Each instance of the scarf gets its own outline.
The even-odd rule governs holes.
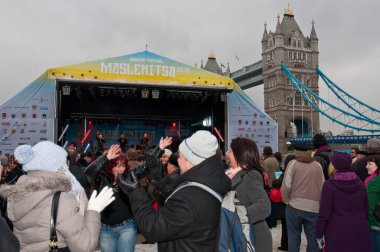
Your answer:
[[[239,167],[234,168],[230,167],[225,173],[231,180],[238,172],[242,170],[242,168],[238,166]]]

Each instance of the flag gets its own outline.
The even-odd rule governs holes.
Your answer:
[[[225,68],[225,67],[221,62],[221,68]]]
[[[237,55],[235,56],[238,61],[240,61]]]

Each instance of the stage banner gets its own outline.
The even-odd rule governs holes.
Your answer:
[[[256,142],[261,154],[264,147],[270,145],[275,153],[278,149],[278,128],[277,123],[264,112],[260,110],[257,104],[252,100],[235,84],[234,91],[227,96],[228,106],[228,147],[234,138],[241,137],[249,138]]]
[[[73,80],[85,80],[95,82],[116,82],[132,84],[142,84],[189,87],[205,87],[227,89],[233,89],[233,80],[229,78],[206,71],[202,69],[190,66],[179,62],[153,53],[148,51],[144,51],[138,53],[117,57],[84,63],[56,68],[52,68],[48,70],[49,78]]]
[[[54,119],[55,109],[55,95],[56,89],[55,80],[47,79],[47,72],[26,87],[13,97],[4,103],[0,105],[0,112],[1,116],[0,123],[0,150],[3,154],[7,153],[12,154],[15,148],[20,145],[25,144],[33,145],[40,141],[47,140],[54,141],[54,133],[55,123]]]

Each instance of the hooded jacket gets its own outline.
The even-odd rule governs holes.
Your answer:
[[[135,219],[141,232],[147,240],[158,242],[158,251],[166,252],[187,251],[215,251],[217,243],[217,236],[219,224],[220,208],[221,204],[214,196],[198,187],[189,186],[181,189],[173,194],[164,206],[160,207],[156,213],[151,206],[151,201],[142,188],[137,189],[129,194]],[[176,182],[177,186],[188,181],[197,182],[205,185],[217,192],[221,194],[227,193],[231,188],[231,181],[224,173],[223,165],[218,157],[214,155],[181,175]]]
[[[249,171],[243,170],[239,171],[232,179],[232,189],[237,192],[237,197],[241,204],[245,206],[248,214],[252,222],[254,230],[255,235],[256,245],[255,250],[263,252],[268,251],[272,251],[272,238],[270,230],[265,220],[270,215],[271,209],[271,204],[267,194],[264,188],[263,177],[261,173],[254,169]]]
[[[368,203],[365,186],[355,173],[351,172],[338,172],[323,184],[320,204],[320,208],[315,233],[316,237],[325,237],[326,251],[337,252],[345,251],[346,252],[371,252],[370,241],[370,235],[367,220],[368,210]]]
[[[20,251],[37,252],[50,250],[48,246],[50,235],[50,220],[52,200],[54,193],[58,191],[62,192],[60,197],[58,209],[56,229],[58,238],[58,248],[67,247],[72,251],[94,251],[97,245],[100,227],[100,213],[90,210],[85,211],[84,216],[80,213],[80,205],[75,197],[69,193],[71,186],[69,179],[61,175],[54,173],[38,171],[31,171],[25,176],[21,176],[15,185],[8,185],[0,187],[0,194],[7,198],[8,206],[7,210],[8,218],[12,221],[14,228],[14,233],[20,241]]]

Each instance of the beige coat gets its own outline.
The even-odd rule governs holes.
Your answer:
[[[85,211],[83,216],[80,212],[80,205],[75,197],[69,193],[71,186],[70,181],[63,176],[53,173],[38,171],[33,171],[24,176],[21,176],[15,185],[5,185],[0,187],[0,193],[3,197],[7,197],[8,206],[7,211],[9,219],[13,222],[15,235],[17,236],[20,242],[21,251],[35,252],[48,251],[49,249],[48,245],[50,234],[50,220],[52,200],[54,192],[58,191],[62,191],[60,198],[57,216],[57,228],[56,226],[59,248],[68,246],[72,252],[90,251],[94,251],[98,243],[98,239],[100,227],[100,214],[95,211]]]

